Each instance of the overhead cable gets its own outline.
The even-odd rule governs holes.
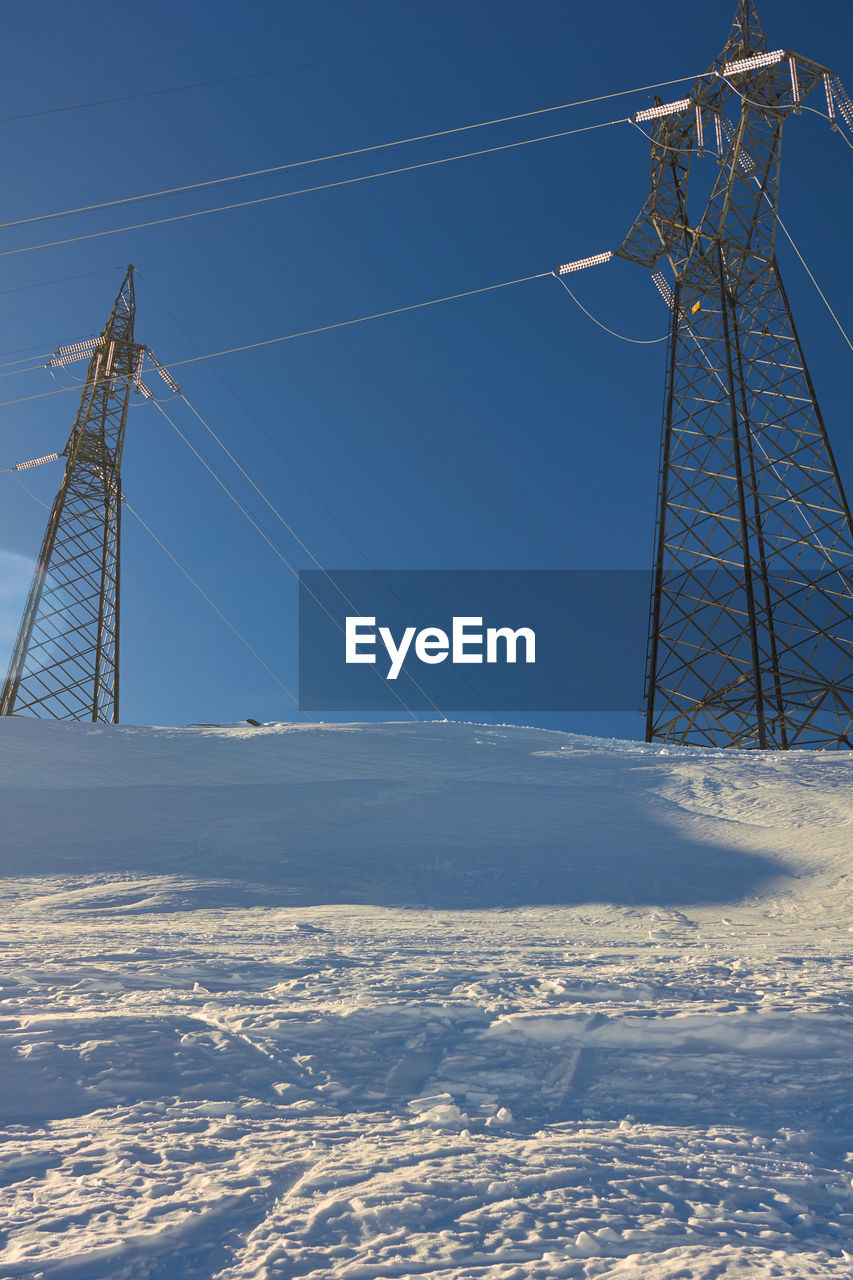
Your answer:
[[[267,507],[316,566],[341,595],[347,605],[357,612],[356,607],[338,586],[319,560],[298,535],[279,510],[261,489],[227,447],[208,422],[190,402],[184,393],[179,398],[181,399],[233,465],[245,479]]]
[[[272,513],[305,553],[355,615],[361,617],[361,612],[297,533],[280,511],[265,494],[231,452],[206,420],[190,402],[185,395],[181,394],[181,398],[203,427]],[[414,677],[409,672],[404,672],[422,695],[440,716],[441,711]],[[334,621],[331,614],[327,612],[327,616]],[[315,601],[319,604],[319,599],[314,595]]]
[[[32,499],[41,506],[49,510],[51,504],[46,503],[33,492],[23,480],[15,468],[8,469],[13,471],[19,484]]]
[[[626,118],[579,127],[573,129],[482,149],[345,179],[214,207],[84,234],[0,252],[0,256],[10,256],[148,228],[253,206],[344,186],[358,184],[385,177],[392,176],[542,142],[598,130],[617,124],[626,123]]]
[[[23,348],[16,350],[20,351],[24,350],[28,351],[28,355],[19,355],[15,360],[4,361],[0,364],[0,368],[8,367],[11,365],[23,363],[25,361],[35,359],[42,359],[52,355],[52,351],[37,353],[34,349]],[[11,351],[5,354],[12,354]]]
[[[777,210],[776,214],[777,222],[801,263],[829,313],[848,346],[853,351],[853,343],[810,269]],[[734,91],[744,104],[763,106],[750,99],[734,85],[730,81],[726,81],[730,88]],[[752,183],[760,190],[764,202],[773,207],[770,198],[755,176]],[[833,123],[829,115],[806,105],[804,109]],[[836,129],[847,145],[852,146],[842,130]],[[846,97],[840,81],[836,80],[838,92]]]
[[[22,374],[42,371],[45,367],[44,358],[49,356],[53,353],[47,352],[42,358],[36,357],[31,358],[38,359],[38,363],[19,368],[0,371],[0,378],[5,378]]]
[[[636,339],[617,332],[609,328],[600,321],[582,304],[569,287],[564,278],[556,272],[550,273],[562,284],[566,291],[582,312],[600,328],[612,336],[632,344],[645,345],[655,344],[667,340],[667,333],[655,339]]]
[[[373,563],[351,534],[344,526],[320,495],[296,466],[291,457],[283,450],[279,441],[267,429],[237,392],[218,366],[213,364],[211,370],[246,416],[252,421],[269,444],[282,459],[300,483],[304,486],[321,508],[346,538],[369,567],[375,570]],[[136,279],[142,282],[177,327],[190,342],[197,352],[202,355],[201,348],[178,317],[151,283],[147,275],[136,269]]]
[[[245,637],[222,611],[154,532],[125,498],[123,505],[135,518],[141,526],[172,562],[256,660],[267,672],[275,682],[294,703],[306,718],[313,723],[318,723],[301,704],[298,698],[281,680]]]
[[[256,72],[238,74],[201,82],[194,82],[131,94],[18,114],[0,118],[0,123],[4,123],[50,115],[67,113],[96,107],[140,100],[249,80],[263,78],[295,71],[307,70],[334,64],[361,60],[457,40],[475,39],[482,33],[478,31],[470,33],[460,33],[373,50],[287,65]],[[541,24],[544,20],[539,19],[514,25],[515,29]]]
[[[293,333],[200,356],[170,362],[168,367],[173,368],[250,350],[366,322],[488,292],[543,278],[553,273],[548,271],[466,291],[392,309],[379,313],[373,313],[352,319]]]
[[[301,581],[299,571],[254,518],[245,506],[192,443],[158,401],[152,401],[161,414],[227,496],[266,543],[280,561],[296,579]],[[341,625],[319,597],[303,582],[303,587],[335,626],[343,632]],[[417,716],[397,690],[374,668],[376,672],[413,720],[417,720]]]
[[[64,387],[56,390],[46,392],[36,393],[30,395],[9,400],[0,403],[0,407],[27,402],[36,399],[45,398],[61,394],[73,389],[72,387]]]
[[[169,368],[174,368],[260,348],[292,340],[359,324],[374,320],[429,307],[450,301],[469,297],[539,279],[552,275],[551,270],[516,279],[440,297],[347,320],[292,333],[177,361],[169,361]],[[62,394],[75,388],[67,387],[0,402],[1,407]]]
[[[853,343],[847,333],[825,295],[781,218],[776,214],[779,225],[809,277],[811,281],[848,346],[853,351]]]
[[[457,134],[601,102],[681,82],[696,77],[683,77],[676,81],[668,81],[543,108],[394,140],[254,170],[235,173],[218,178],[130,196],[0,223],[0,228],[32,224],[36,222],[114,207],[130,203],[198,190],[274,174],[300,167],[307,167]]]
[[[247,416],[255,425],[270,445],[288,466],[296,478],[307,490],[360,556],[399,601],[405,603],[383,577],[367,554],[284,451],[275,436],[269,432],[260,420],[237,393],[218,367],[214,363],[211,370]],[[173,321],[200,353],[200,348],[195,340],[165,301],[153,287],[148,279],[137,270],[137,279],[143,280],[149,291]],[[330,580],[341,595],[345,598],[338,585],[315,558],[315,563]],[[462,678],[484,706],[489,706],[464,676]],[[200,417],[191,403],[186,399],[187,406],[193,413]],[[204,426],[210,431],[209,425],[200,418]],[[233,460],[238,469],[242,468]]]
[[[55,278],[50,280],[34,282],[33,283],[0,290],[0,296],[18,292],[27,291],[34,288],[46,287],[65,282],[120,271],[126,269],[122,266],[116,266]]]

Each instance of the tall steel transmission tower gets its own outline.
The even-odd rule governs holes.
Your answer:
[[[646,740],[742,748],[853,747],[853,522],[775,257],[781,145],[784,122],[817,89],[832,125],[853,128],[853,105],[829,69],[798,54],[769,50],[753,1],[741,0],[727,43],[720,57],[682,100],[641,110],[633,118],[651,142],[651,193],[637,221],[619,250],[563,266],[561,273],[619,256],[649,267],[671,310],[646,687]],[[698,187],[701,216],[691,220],[688,189],[695,205]],[[657,267],[665,259],[672,269],[671,286]]]
[[[128,270],[101,337],[60,349],[51,363],[61,365],[88,357],[88,372],[77,416],[65,447],[65,474],[51,511],[0,703],[0,715],[17,714],[56,719],[114,722],[118,720],[121,491],[121,462],[129,398],[134,383],[147,393],[139,378],[145,349],[134,341],[135,300],[132,265]]]

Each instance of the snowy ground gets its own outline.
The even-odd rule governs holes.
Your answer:
[[[853,1258],[853,996],[850,979],[853,908],[853,758],[849,753],[772,755],[678,751],[529,730],[453,724],[158,730],[0,720],[0,996],[0,1276],[69,1280],[379,1280],[384,1277],[448,1280],[688,1280],[850,1277]]]

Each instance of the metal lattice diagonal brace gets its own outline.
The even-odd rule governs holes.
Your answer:
[[[101,722],[118,721],[121,494],[121,462],[130,392],[142,348],[134,341],[135,306],[133,268],[129,267],[101,338],[59,350],[52,363],[65,364],[74,359],[89,359],[88,372],[77,416],[62,455],[66,458],[64,477],[51,511],[0,702],[0,714]]]
[[[781,137],[784,123],[814,88],[825,90],[831,123],[847,109],[846,95],[824,66],[785,51],[769,51],[753,0],[741,0],[728,42],[719,59],[685,99],[641,113],[650,130],[652,177],[649,200],[617,254],[654,270],[665,257],[675,278],[672,288],[655,272],[671,314],[646,685],[646,740],[742,748],[853,747],[853,522],[775,257]],[[702,214],[694,223],[688,213],[688,180],[699,156],[719,166]]]

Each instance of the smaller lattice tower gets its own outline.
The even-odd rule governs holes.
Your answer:
[[[67,460],[63,480],[52,507],[0,703],[0,714],[112,723],[118,721],[121,492],[121,462],[130,392],[135,381],[141,388],[140,371],[145,349],[134,341],[135,304],[133,270],[130,265],[101,337],[60,349],[52,363],[61,364],[89,357],[88,372],[78,412],[63,454]]]

